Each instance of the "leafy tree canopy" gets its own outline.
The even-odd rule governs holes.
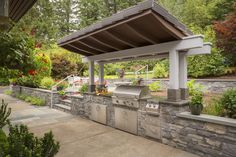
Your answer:
[[[27,71],[30,67],[34,66],[33,61],[34,56],[34,41],[30,36],[25,33],[16,33],[18,34],[12,33],[2,33],[1,31],[0,36],[0,50],[1,58],[0,67],[11,69],[17,69],[23,71]]]

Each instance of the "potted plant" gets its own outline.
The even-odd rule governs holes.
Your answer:
[[[58,90],[58,93],[62,99],[66,99],[66,94],[64,90],[60,90],[59,92]]]
[[[195,92],[191,99],[191,101],[189,105],[189,106],[191,113],[191,114],[196,115],[200,115],[200,114],[203,109],[203,93],[200,91],[196,91],[198,92]]]

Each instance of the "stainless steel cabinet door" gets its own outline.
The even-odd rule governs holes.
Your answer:
[[[107,118],[106,119],[107,115],[107,106],[99,104],[97,104],[93,103],[92,105],[91,103],[91,117],[89,117],[93,120],[103,124],[106,124]]]
[[[122,130],[135,134],[137,134],[137,111],[130,110],[122,108],[116,107],[115,108],[115,127],[121,130]]]

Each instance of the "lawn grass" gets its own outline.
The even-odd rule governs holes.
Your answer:
[[[108,79],[118,79],[118,76],[116,75],[107,75],[103,78]],[[125,74],[124,78],[129,79],[134,79],[135,78],[135,74]],[[147,79],[146,78],[146,74],[141,74],[137,75],[139,78]],[[153,77],[153,73],[149,73],[148,75],[148,79],[152,79]]]

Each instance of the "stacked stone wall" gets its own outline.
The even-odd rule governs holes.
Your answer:
[[[155,139],[165,144],[205,157],[235,157],[236,151],[236,120],[228,118],[226,118],[206,115],[194,116],[188,113],[188,101],[173,102],[165,101],[160,102],[145,100],[140,100],[140,106],[137,111],[138,119],[138,135],[143,137]],[[71,96],[72,103],[71,106],[71,113],[89,119],[91,115],[91,107],[94,103],[107,106],[107,110],[106,117],[108,126],[115,127],[115,118],[114,106],[112,103],[112,97],[106,96],[99,96],[92,94],[85,94],[82,96]],[[46,90],[29,88],[28,87],[12,86],[13,95],[22,94],[40,97],[44,99],[47,103],[47,105],[50,105],[50,96],[51,92]],[[150,103],[159,105],[159,110],[154,114],[146,110],[146,105]],[[57,102],[58,97],[55,93],[54,102]]]
[[[51,105],[51,91],[49,90],[42,89],[36,88],[32,88],[20,86],[12,86],[11,89],[12,87],[13,96],[17,96],[19,94],[30,96],[36,97],[40,98],[44,100],[46,105],[49,106]],[[53,103],[56,104],[54,103],[59,103],[59,95],[55,92],[52,93]]]
[[[204,115],[196,116],[191,115],[184,111],[188,110],[188,106],[184,103],[180,104],[171,104],[164,102],[161,105],[161,123],[162,143],[178,148],[185,150],[192,153],[197,154],[204,157],[231,157],[235,156],[236,152],[236,120],[234,120],[227,118]],[[190,118],[194,116],[194,119]]]

